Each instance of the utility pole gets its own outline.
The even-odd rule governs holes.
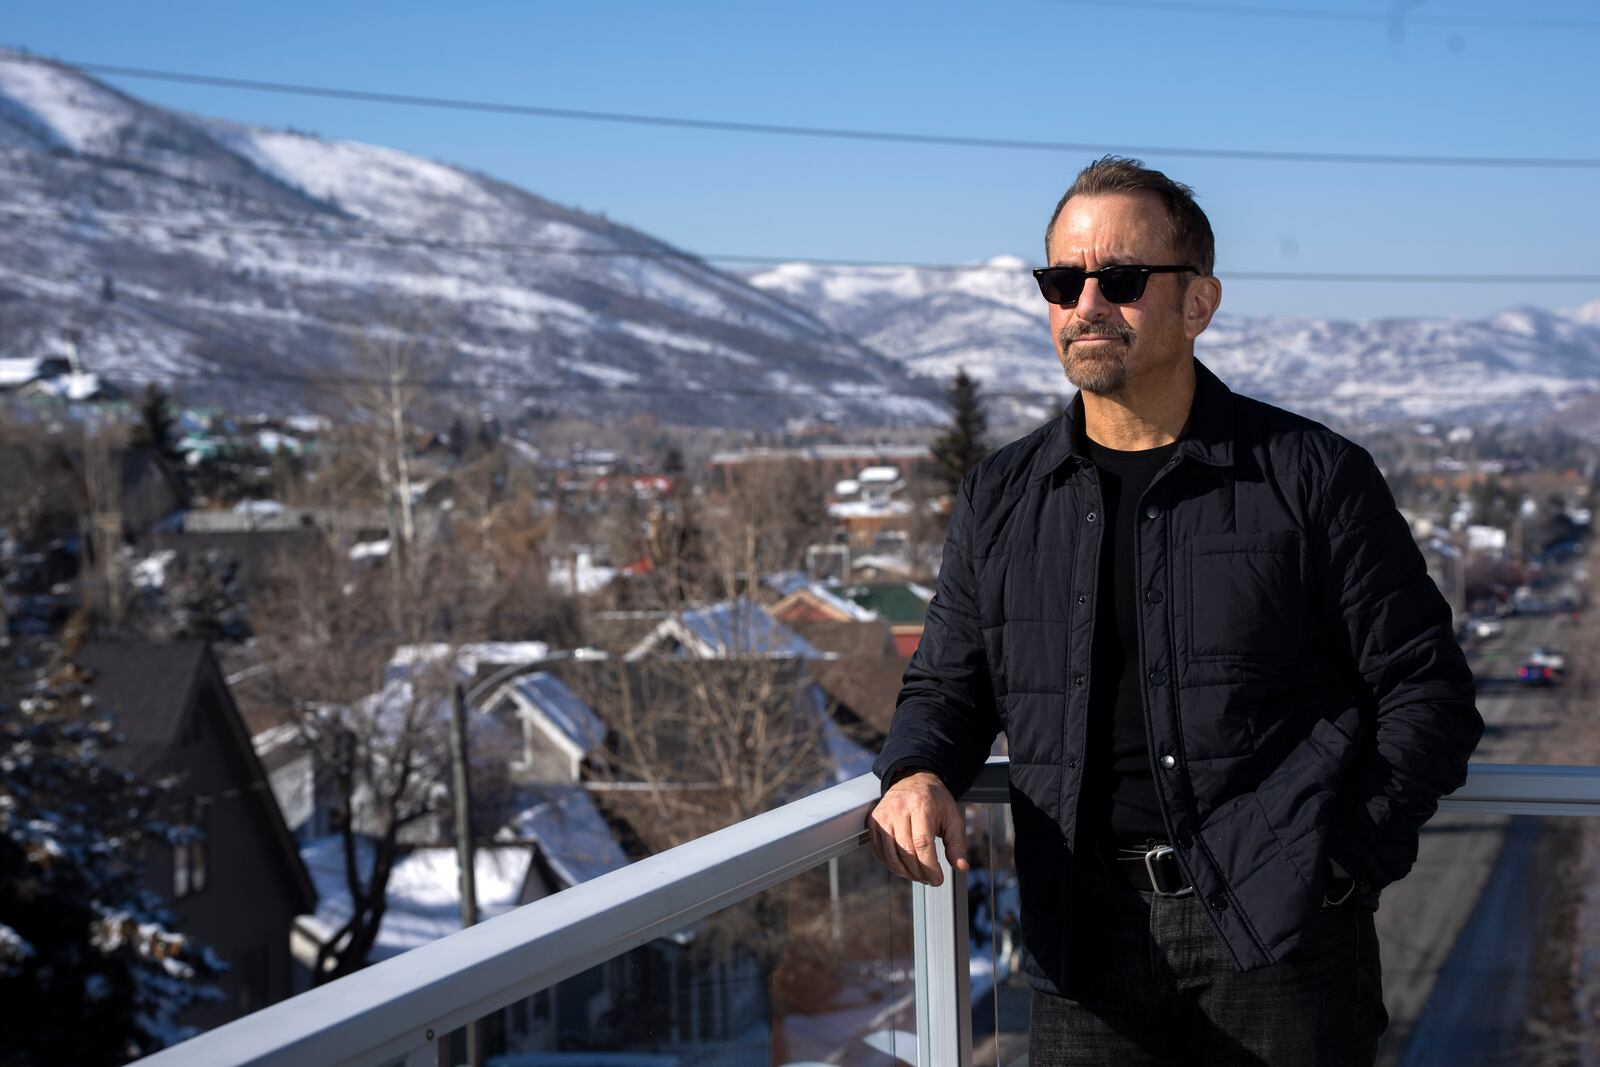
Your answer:
[[[466,726],[466,695],[459,681],[454,687],[450,739],[453,785],[455,824],[458,857],[461,918],[463,929],[475,925],[478,920],[475,887],[475,863],[470,810],[470,780],[468,770]],[[481,1020],[473,1020],[466,1025],[467,1067],[483,1067],[483,1049],[481,1039]]]

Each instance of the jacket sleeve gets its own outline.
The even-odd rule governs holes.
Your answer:
[[[971,490],[979,467],[965,476],[955,496],[934,595],[927,608],[923,633],[904,674],[888,738],[872,769],[885,784],[901,769],[913,767],[935,771],[957,799],[966,792],[986,760],[1000,728],[979,621],[975,578],[971,560],[973,517]]]
[[[1450,607],[1426,571],[1426,563],[1369,452],[1352,444],[1335,461],[1323,498],[1324,517],[1312,540],[1325,628],[1349,655],[1349,663],[1360,680],[1364,721],[1371,724],[1347,773],[1330,820],[1329,854],[1356,877],[1376,889],[1404,877],[1417,859],[1420,827],[1436,812],[1438,800],[1465,782],[1468,759],[1485,727],[1475,704],[1475,684],[1464,655],[1453,635]]]

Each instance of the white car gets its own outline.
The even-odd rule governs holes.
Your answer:
[[[1558,673],[1563,673],[1565,669],[1565,655],[1560,650],[1549,646],[1537,646],[1531,651],[1527,662],[1531,665],[1539,667],[1546,667]]]
[[[1490,617],[1482,617],[1472,620],[1470,624],[1473,635],[1481,640],[1491,639],[1502,634],[1504,630],[1504,624],[1498,620]]]

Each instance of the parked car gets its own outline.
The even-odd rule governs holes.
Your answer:
[[[1517,677],[1520,684],[1532,687],[1547,687],[1557,685],[1558,673],[1551,667],[1530,662],[1520,666]]]
[[[1496,618],[1485,616],[1470,619],[1470,632],[1480,640],[1487,640],[1501,635],[1504,631],[1504,624]]]
[[[1531,651],[1527,662],[1531,665],[1549,668],[1558,674],[1564,673],[1566,668],[1565,654],[1559,649],[1549,646],[1537,646]]]

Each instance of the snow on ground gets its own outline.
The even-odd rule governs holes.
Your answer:
[[[389,884],[387,909],[370,960],[388,958],[461,930],[459,888],[460,868],[454,848],[417,848],[395,862]],[[320,940],[334,933],[351,916],[352,908],[345,875],[341,836],[332,834],[301,849],[301,855],[311,875],[319,898],[315,914],[297,919],[299,926]],[[474,865],[480,919],[491,918],[515,908],[527,877],[532,853],[528,847],[496,847],[477,850]],[[373,861],[372,845],[364,839],[358,839],[358,867],[368,873]]]
[[[133,110],[114,94],[65,70],[39,63],[0,62],[0,103],[34,121],[29,123],[52,140],[76,152],[91,151],[109,142],[120,128],[135,120]]]
[[[130,570],[130,578],[134,588],[143,591],[156,591],[165,588],[168,567],[174,562],[177,554],[175,550],[168,549],[158,551],[135,562]]]
[[[480,183],[463,171],[397,150],[353,142],[328,140],[289,131],[219,125],[216,130],[220,140],[267,172],[319,199],[332,201],[344,209],[373,220],[392,230],[411,230],[433,218],[444,204],[474,225],[463,227],[466,235],[480,240],[496,236],[496,222],[504,216],[505,206]]]

